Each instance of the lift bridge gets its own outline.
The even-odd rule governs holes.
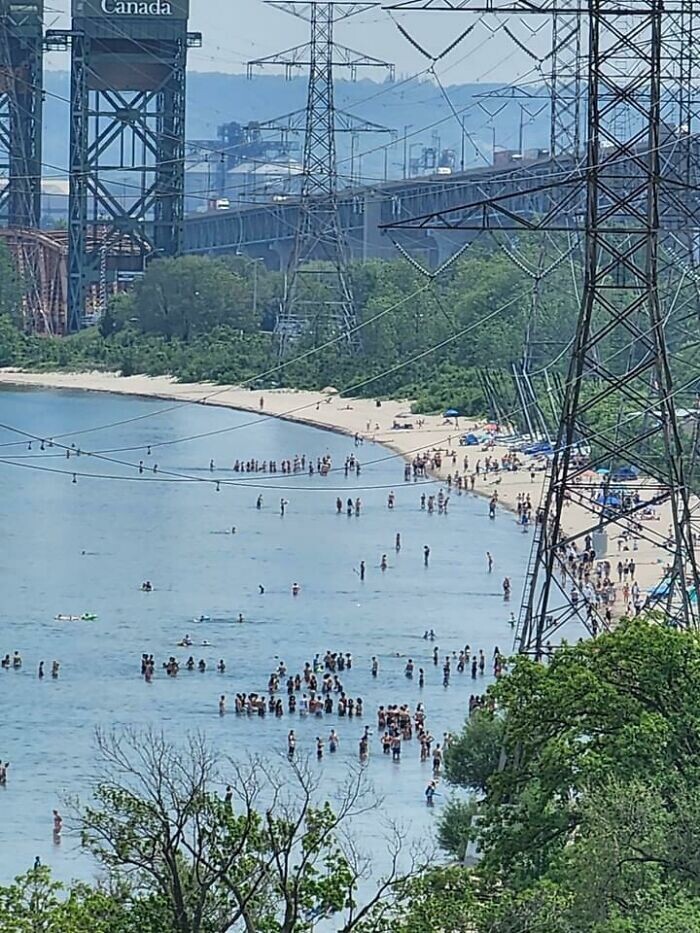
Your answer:
[[[0,238],[12,253],[25,285],[24,314],[28,331],[55,333],[77,330],[106,305],[108,291],[141,274],[151,259],[185,253],[201,255],[242,254],[262,261],[270,269],[286,269],[299,219],[299,205],[292,194],[272,195],[267,200],[184,216],[185,99],[187,50],[202,43],[200,34],[188,32],[189,0],[72,0],[71,29],[43,31],[43,0],[0,0]],[[338,195],[338,218],[352,259],[396,258],[398,244],[425,265],[439,266],[475,234],[459,221],[468,206],[502,194],[509,210],[523,217],[546,214],[556,189],[569,184],[579,170],[573,156],[535,153],[532,158],[445,175],[439,174],[341,190]],[[47,48],[71,54],[69,223],[67,231],[40,231],[42,58]],[[673,147],[681,130],[667,127],[663,143]],[[572,202],[568,212],[573,219],[584,207]],[[445,219],[439,226],[429,220],[438,213]]]

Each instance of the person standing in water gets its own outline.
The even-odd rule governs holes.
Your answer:
[[[493,560],[492,556],[488,550],[486,554],[488,570],[489,574],[493,569]]]
[[[366,569],[364,560],[363,559],[360,563],[359,572],[360,580],[364,582]]]
[[[424,562],[424,567],[428,567],[429,563],[430,551],[429,545],[425,545],[423,550]]]
[[[401,550],[401,537],[400,533],[396,533],[395,544],[395,549],[397,553]]]

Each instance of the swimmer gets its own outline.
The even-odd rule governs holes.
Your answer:
[[[263,500],[263,496],[262,495],[258,495],[256,502],[256,509],[260,510],[262,507]]]
[[[429,564],[430,550],[429,546],[425,545],[423,551],[424,561],[424,565],[426,568]]]
[[[396,533],[395,544],[395,549],[397,553],[401,550],[401,537],[400,533]]]
[[[43,679],[44,677],[44,663],[42,660],[39,664],[38,670],[38,674],[37,675],[39,679]]]
[[[263,585],[259,584],[259,594],[262,595],[265,593],[265,589]]]
[[[54,809],[53,812],[53,834],[55,839],[59,839],[57,838],[60,837],[62,831],[63,821],[61,816],[58,810]]]
[[[488,550],[486,553],[487,565],[489,574],[491,571],[492,573],[493,565],[493,560],[492,556]]]
[[[372,658],[371,673],[373,677],[377,677],[378,673],[379,665],[377,658],[373,656]]]
[[[298,595],[300,591],[300,585],[296,582],[292,584],[291,592],[293,596],[298,596]]]
[[[221,695],[219,699],[218,706],[219,715],[222,716],[225,714],[226,710],[225,695]]]
[[[365,562],[363,559],[361,562],[360,560],[360,566],[359,571],[360,579],[362,582],[365,578],[366,569]]]
[[[221,673],[225,673],[226,667],[225,663],[223,659],[220,659],[217,665],[217,672]]]
[[[383,554],[381,558],[380,564],[380,568],[383,572],[387,569],[388,565],[387,558],[386,554]]]
[[[238,624],[243,624],[244,622],[245,621],[242,613],[239,613],[237,620],[236,620]]]

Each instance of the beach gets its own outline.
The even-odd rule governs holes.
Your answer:
[[[254,390],[208,383],[180,383],[171,377],[138,375],[128,376],[97,371],[77,373],[35,373],[6,368],[0,370],[0,384],[112,393],[170,400],[181,403],[223,407],[279,418],[361,438],[384,445],[408,460],[417,454],[435,449],[443,452],[442,466],[431,473],[438,479],[446,479],[448,474],[473,472],[477,461],[488,456],[500,458],[509,451],[498,443],[487,449],[459,446],[459,436],[473,429],[478,431],[483,425],[468,417],[447,419],[440,415],[412,415],[410,400],[381,400],[340,397],[331,387],[323,391],[304,391],[289,389]],[[546,475],[541,462],[522,457],[524,467],[514,472],[500,471],[498,475],[481,473],[476,480],[474,492],[490,498],[497,490],[499,506],[516,512],[519,495],[529,494],[534,507],[540,504]],[[615,568],[619,559],[635,559],[636,578],[643,592],[654,587],[663,575],[668,552],[641,537],[633,543],[623,544],[609,534],[606,554],[597,554],[598,559],[606,557]],[[591,525],[590,511],[573,503],[566,508],[563,527],[574,536]],[[658,540],[666,536],[671,517],[670,504],[666,503],[655,510],[655,517],[650,523]],[[614,614],[623,613],[624,607],[618,599]],[[469,467],[464,471],[462,459],[469,457]]]

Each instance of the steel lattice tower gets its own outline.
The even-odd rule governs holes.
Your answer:
[[[90,0],[72,0],[72,30],[48,30],[47,43],[51,49],[71,48],[69,247],[69,330],[80,329],[91,305],[97,309],[104,286],[100,282],[100,270],[107,253],[121,274],[140,275],[150,259],[177,255],[181,247],[184,206],[185,83],[187,48],[201,44],[201,34],[187,32],[189,0],[158,0],[149,4]]]
[[[585,166],[574,166],[569,176],[538,186],[546,208],[539,217],[512,205],[526,203],[539,192],[523,183],[520,189],[450,211],[436,213],[395,226],[483,229],[498,224],[499,229],[567,232],[581,228],[585,240],[583,294],[567,378],[557,439],[534,537],[517,635],[518,650],[540,658],[550,636],[577,621],[593,636],[606,626],[605,615],[585,582],[571,575],[566,548],[592,541],[597,558],[609,555],[609,533],[631,530],[665,550],[668,562],[663,585],[655,588],[647,605],[661,607],[672,624],[698,629],[700,581],[693,539],[693,513],[688,473],[688,443],[679,426],[678,409],[692,407],[700,373],[687,364],[683,382],[673,369],[671,352],[679,337],[697,334],[696,281],[675,257],[673,245],[694,243],[700,223],[700,191],[695,167],[698,150],[695,118],[699,79],[691,32],[693,5],[686,0],[588,0],[586,14],[588,79]],[[480,0],[407,0],[400,9],[484,10]],[[553,3],[507,0],[487,7],[505,13],[550,13]],[[671,530],[637,524],[644,510],[670,504]],[[615,484],[614,471],[634,465],[642,472],[634,497]],[[574,534],[564,517],[569,506],[585,517]],[[556,4],[558,13],[568,12],[564,5]]]
[[[581,73],[581,15],[579,11],[571,13],[555,13],[552,17],[552,47],[550,80],[551,110],[550,133],[550,154],[555,158],[561,155],[571,155],[577,159],[580,153],[581,109],[582,86]]]
[[[0,0],[0,184],[0,218],[11,227],[27,229],[39,227],[41,211],[41,124],[43,83],[43,0]]]
[[[284,292],[276,323],[276,333],[279,357],[284,357],[292,340],[310,328],[317,336],[320,331],[344,334],[350,347],[355,350],[359,347],[355,301],[349,266],[349,250],[338,214],[338,179],[336,155],[336,111],[334,101],[334,69],[338,66],[348,67],[353,78],[361,66],[388,68],[393,78],[393,65],[338,45],[334,40],[334,23],[379,6],[375,3],[332,2],[324,0],[278,2],[273,0],[270,4],[310,23],[310,42],[269,57],[249,62],[249,66],[283,65],[289,74],[291,68],[306,66],[309,72],[305,124],[302,180],[297,227],[286,270]]]

